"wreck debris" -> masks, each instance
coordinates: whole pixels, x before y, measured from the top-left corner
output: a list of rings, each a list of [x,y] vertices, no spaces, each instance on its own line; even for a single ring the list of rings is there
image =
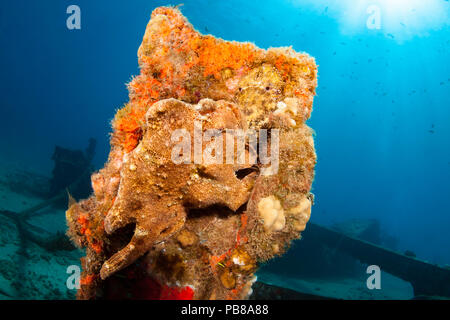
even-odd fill
[[[50,188],[49,193],[50,197],[57,195],[60,191],[65,189],[75,181],[79,180],[76,185],[72,185],[71,192],[76,198],[84,198],[88,196],[91,191],[88,175],[84,171],[89,170],[94,171],[91,167],[91,163],[94,156],[96,144],[96,140],[92,138],[89,141],[89,145],[85,151],[79,150],[73,150],[57,146],[55,148],[52,158],[54,162],[54,167],[52,173],[52,177],[50,181]]]

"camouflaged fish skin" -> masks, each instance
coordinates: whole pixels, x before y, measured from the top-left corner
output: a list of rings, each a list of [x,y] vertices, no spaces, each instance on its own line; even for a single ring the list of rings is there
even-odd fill
[[[215,164],[207,165],[190,163],[186,164],[175,164],[172,160],[172,152],[177,142],[170,141],[171,133],[178,129],[184,129],[194,138],[194,121],[200,123],[204,129],[244,129],[244,123],[236,106],[223,100],[217,102],[207,99],[202,100],[195,106],[173,99],[166,99],[154,104],[147,113],[143,136],[137,147],[126,155],[121,172],[121,176],[117,198],[106,216],[104,226],[108,235],[132,223],[136,224],[134,234],[129,244],[116,253],[103,264],[100,274],[102,279],[129,265],[146,252],[156,243],[163,241],[182,228],[186,219],[187,209],[191,207],[203,208],[215,205],[223,205],[235,211],[248,200],[253,183],[252,176],[246,176],[242,181],[236,177],[235,171],[245,167],[231,164]],[[191,138],[191,150],[194,150],[194,142]]]

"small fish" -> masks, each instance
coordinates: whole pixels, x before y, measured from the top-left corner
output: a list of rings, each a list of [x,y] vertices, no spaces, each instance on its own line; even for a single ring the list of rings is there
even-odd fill
[[[393,39],[396,37],[392,34],[390,33],[389,33],[388,32],[387,36]]]
[[[433,130],[428,130],[429,133],[434,134],[435,131]]]

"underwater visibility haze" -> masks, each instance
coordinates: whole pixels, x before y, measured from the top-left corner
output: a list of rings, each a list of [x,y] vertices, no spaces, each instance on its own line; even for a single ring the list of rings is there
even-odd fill
[[[126,278],[133,286],[136,299],[273,299],[313,297],[348,299],[409,299],[428,296],[450,298],[450,3],[445,0],[315,0],[187,0],[182,3],[155,0],[113,1],[17,1],[5,1],[0,7],[0,106],[0,299],[97,299],[100,286],[105,294],[100,298],[119,298]],[[168,130],[194,125],[194,118],[213,129],[271,129],[270,140],[275,141],[275,129],[280,129],[280,173],[273,181],[260,163],[233,167],[192,167],[178,171],[158,163],[170,157]],[[152,271],[153,278],[136,278],[138,260]],[[367,279],[377,267],[381,272],[381,287],[371,287]],[[285,293],[273,294],[272,287],[285,289]],[[158,161],[145,158],[148,150]],[[146,112],[153,105],[158,111]]]

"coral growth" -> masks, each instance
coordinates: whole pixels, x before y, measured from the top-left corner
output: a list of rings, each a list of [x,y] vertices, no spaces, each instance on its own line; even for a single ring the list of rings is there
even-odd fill
[[[168,299],[238,299],[248,297],[258,264],[284,252],[292,240],[299,237],[309,218],[312,204],[311,188],[316,158],[311,129],[304,124],[310,115],[317,82],[317,69],[313,58],[288,48],[259,49],[250,43],[229,42],[197,33],[176,8],[161,7],[154,10],[138,52],[141,73],[129,83],[130,100],[116,115],[112,122],[111,151],[105,167],[92,176],[93,196],[70,206],[66,213],[70,236],[76,245],[86,248],[87,257],[82,260],[83,276],[78,294],[80,299],[105,298]],[[225,162],[214,164],[190,162],[174,163],[173,152],[176,142],[170,137],[174,131],[184,129],[191,137],[195,137],[196,124],[200,124],[201,134],[216,128],[227,138],[227,129],[267,129],[270,142],[274,128],[279,131],[279,169],[271,172],[264,162],[232,164]],[[245,155],[246,160],[252,150],[247,144]],[[188,142],[195,150],[196,138]],[[208,147],[202,146],[200,150],[203,155]]]

